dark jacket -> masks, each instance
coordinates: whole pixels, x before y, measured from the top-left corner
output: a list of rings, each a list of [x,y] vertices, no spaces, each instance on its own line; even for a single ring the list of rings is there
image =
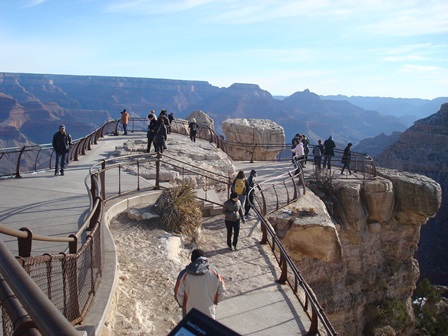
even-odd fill
[[[56,153],[68,153],[70,148],[72,144],[71,141],[71,137],[68,133],[64,133],[64,134],[59,131],[54,134],[53,138],[52,145]]]
[[[344,163],[350,163],[351,159],[351,150],[350,146],[348,146],[344,149],[343,156],[341,162]]]
[[[324,147],[324,155],[334,156],[334,148],[336,147],[335,143],[332,139],[329,139],[325,140],[323,145]]]
[[[148,128],[147,137],[151,139],[154,137],[154,130],[157,124],[157,121],[153,118],[150,122],[148,126]]]

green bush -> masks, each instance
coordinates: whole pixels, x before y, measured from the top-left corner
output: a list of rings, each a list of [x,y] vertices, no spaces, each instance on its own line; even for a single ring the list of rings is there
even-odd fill
[[[202,214],[200,206],[196,198],[196,194],[193,185],[188,182],[182,182],[181,184],[166,190],[162,193],[157,202],[156,210],[160,217],[160,221],[162,225],[168,232],[181,233],[194,240],[196,238],[198,231],[202,224]]]
[[[434,286],[433,287],[428,279],[424,279],[418,285],[414,293],[415,298],[420,300],[415,301],[413,307],[417,322],[416,329],[416,335],[423,336],[444,336],[448,335],[448,324],[446,316],[443,311],[439,311],[438,305],[441,300],[440,294]]]
[[[366,335],[380,336],[398,335],[405,325],[408,319],[408,314],[405,303],[404,303],[397,299],[393,298],[386,298],[377,303],[370,304],[366,309],[366,316],[368,316],[369,323],[366,326]]]

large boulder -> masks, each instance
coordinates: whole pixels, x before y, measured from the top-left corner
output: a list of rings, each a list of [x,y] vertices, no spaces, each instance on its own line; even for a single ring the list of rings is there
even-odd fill
[[[283,127],[268,119],[250,119],[238,118],[236,119],[227,119],[222,122],[222,126],[227,142],[227,154],[234,160],[240,161],[247,160],[275,160],[277,155],[284,149],[285,143],[285,135]]]

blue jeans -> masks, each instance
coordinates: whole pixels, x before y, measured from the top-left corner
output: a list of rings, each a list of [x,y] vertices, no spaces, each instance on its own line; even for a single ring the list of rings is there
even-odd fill
[[[127,124],[123,124],[122,127],[123,125],[124,135],[127,135]]]
[[[58,173],[58,172],[59,166],[62,173],[66,166],[66,152],[60,153],[56,152],[55,163],[55,174]]]

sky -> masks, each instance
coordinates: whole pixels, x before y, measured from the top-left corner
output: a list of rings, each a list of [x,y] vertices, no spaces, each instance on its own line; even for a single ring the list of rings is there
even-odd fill
[[[193,0],[1,0],[0,23],[0,72],[139,77],[206,81],[217,87],[228,87],[234,83],[256,84],[273,95],[287,96],[306,89],[320,95],[374,96],[431,99],[448,95],[448,0],[421,0]]]

